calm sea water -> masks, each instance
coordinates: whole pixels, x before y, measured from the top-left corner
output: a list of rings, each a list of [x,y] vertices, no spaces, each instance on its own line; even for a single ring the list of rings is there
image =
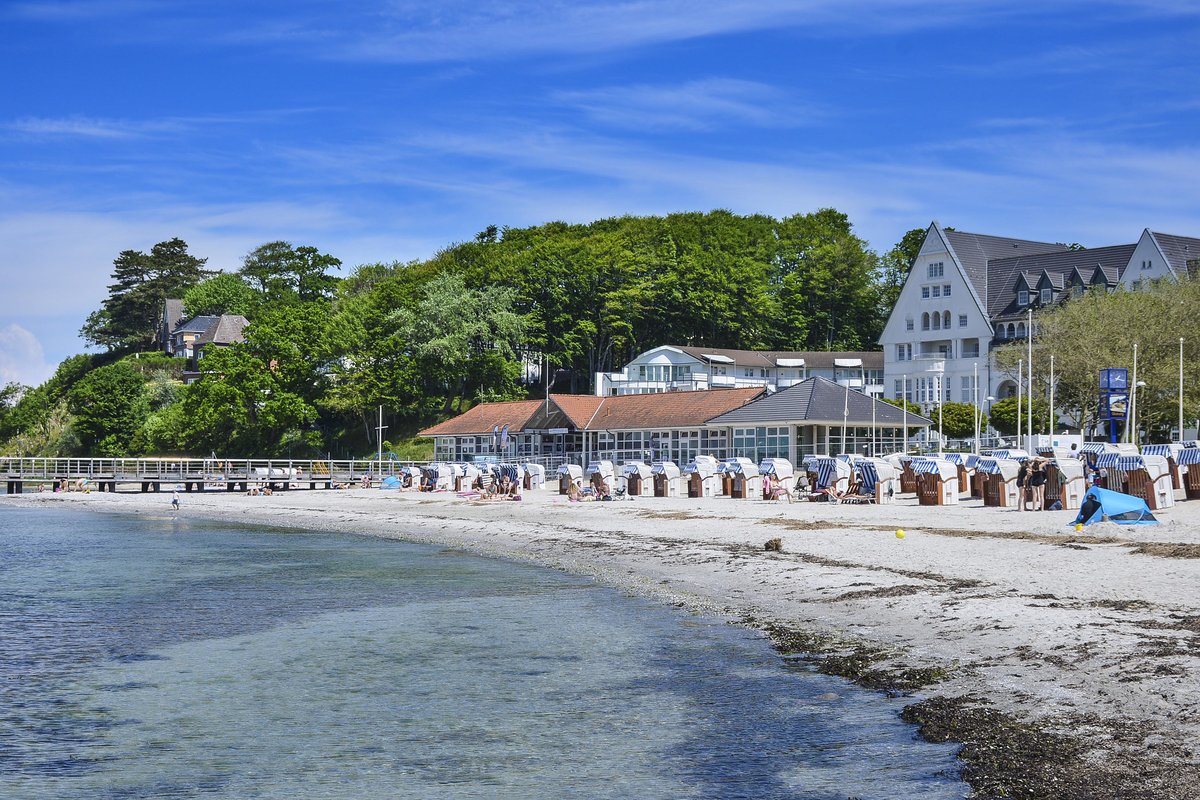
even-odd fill
[[[750,632],[621,595],[580,578],[434,548],[359,537],[274,531],[159,517],[128,517],[0,506],[0,797],[7,798],[541,798],[963,798],[952,749],[922,742],[896,716],[900,703],[858,690],[779,656]]]

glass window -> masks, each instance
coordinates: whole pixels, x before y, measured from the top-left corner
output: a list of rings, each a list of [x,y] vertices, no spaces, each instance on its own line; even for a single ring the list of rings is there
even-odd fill
[[[933,298],[940,297],[940,286],[935,285],[931,287],[931,294]]]
[[[943,276],[944,262],[936,262],[930,264],[928,267],[928,278],[939,278]]]
[[[930,287],[924,285],[921,289],[921,293],[922,299],[929,299],[930,295]]]
[[[1029,304],[1029,292],[1023,289],[1018,291],[1018,305],[1025,306]]]
[[[922,330],[926,331],[930,329],[930,318],[928,312],[923,312],[922,317]]]
[[[942,286],[942,295],[946,297],[951,296],[951,285],[947,284]]]
[[[1052,298],[1052,289],[1048,288],[1042,288],[1041,291],[1041,295],[1040,297],[1041,303],[1046,304],[1051,302]]]
[[[968,314],[960,314],[958,318],[958,323],[959,327],[966,327],[968,324]]]
[[[932,316],[932,328],[935,330],[939,330],[941,327],[941,315],[935,311]]]
[[[733,433],[732,456],[738,456],[750,458],[756,460],[756,429],[752,428],[734,428]]]
[[[768,427],[760,430],[764,431],[763,448],[760,458],[790,458],[790,428],[786,426],[780,427]]]
[[[948,310],[943,312],[943,328],[948,330],[951,326],[951,315]]]
[[[906,331],[914,331],[914,321],[912,317],[908,317],[906,320]]]

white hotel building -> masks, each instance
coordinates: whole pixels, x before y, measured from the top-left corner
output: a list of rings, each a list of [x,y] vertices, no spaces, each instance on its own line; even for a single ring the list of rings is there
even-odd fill
[[[990,355],[993,348],[1027,336],[1027,311],[1065,301],[1091,287],[1135,288],[1142,279],[1183,276],[1200,268],[1200,239],[1144,231],[1137,244],[1073,250],[1064,245],[948,230],[933,222],[879,341],[883,349],[885,393],[889,398],[904,396],[926,409],[943,401],[985,404],[986,397],[1004,398],[1016,393],[1016,381],[996,368]],[[975,375],[980,385],[976,395]]]

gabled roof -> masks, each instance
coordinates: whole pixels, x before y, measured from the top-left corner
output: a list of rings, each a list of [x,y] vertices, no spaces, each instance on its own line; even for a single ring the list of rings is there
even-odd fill
[[[205,316],[198,316],[178,325],[172,330],[172,334],[188,332],[189,333],[203,333],[219,319],[217,316],[203,315]]]
[[[1008,259],[1046,253],[1067,251],[1066,245],[942,229],[942,233],[968,277],[977,295],[986,306],[991,307],[991,294],[997,285],[990,274],[989,262],[1000,259]]]
[[[708,425],[752,425],[778,423],[842,424],[844,410],[847,422],[859,427],[871,425],[873,409],[875,424],[879,426],[900,426],[905,424],[902,409],[845,387],[821,377],[814,377],[710,420]],[[906,416],[909,427],[922,427],[932,425],[932,421],[911,413]]]
[[[477,405],[460,415],[419,432],[419,436],[428,437],[462,435],[480,435],[491,434],[497,427],[502,428],[508,424],[511,433],[522,430],[527,422],[543,405],[544,401],[528,400],[523,401],[484,403]]]
[[[803,359],[806,369],[833,369],[835,359],[861,359],[865,367],[871,369],[882,369],[884,360],[882,351],[757,351],[687,346],[671,346],[676,349],[704,363],[726,364],[732,362],[742,366],[761,368],[777,368],[779,360]]]
[[[743,406],[764,394],[765,390],[759,387],[740,389],[717,389],[635,395],[612,396],[592,399],[602,400],[585,424],[587,430],[623,430],[672,429],[701,426],[710,419]],[[558,398],[552,396],[551,400],[557,402]]]
[[[197,338],[196,342],[197,346],[210,343],[221,345],[228,345],[244,341],[243,332],[250,322],[242,315],[222,315]]]
[[[540,400],[479,404],[458,417],[419,432],[424,437],[490,434],[495,427],[508,424],[511,432],[547,430],[561,428],[578,431],[670,429],[702,426],[707,420],[740,407],[765,394],[765,388],[756,387],[743,389],[721,389],[600,397],[592,395],[551,395],[548,401]]]
[[[175,329],[182,317],[183,311],[183,302],[181,299],[167,298],[164,302],[162,317],[162,328],[166,335],[170,335]]]
[[[1188,262],[1200,258],[1200,239],[1155,232],[1150,232],[1152,237],[1165,258],[1170,269],[1175,276],[1182,277],[1188,275]]]
[[[1020,276],[1026,276],[1030,286],[1035,286],[1043,273],[1050,275],[1055,286],[1061,287],[1066,276],[1077,269],[1082,274],[1091,276],[1089,282],[1093,281],[1098,268],[1103,275],[1105,282],[1111,285],[1116,283],[1136,248],[1136,243],[1077,250],[1066,250],[996,259],[988,262],[987,269],[989,286],[987,314],[992,318],[1025,311],[1014,305]]]

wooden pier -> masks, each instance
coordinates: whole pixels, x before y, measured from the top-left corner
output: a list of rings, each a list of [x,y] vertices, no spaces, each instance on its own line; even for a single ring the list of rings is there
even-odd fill
[[[375,482],[409,464],[397,461],[362,460],[190,458],[56,458],[0,456],[0,474],[5,475],[7,494],[20,494],[27,485],[50,489],[65,486],[70,489],[114,492],[136,487],[142,492],[155,492],[180,487],[187,492],[210,490],[247,491],[253,488],[270,488],[274,491],[329,489],[358,482],[367,475]]]

